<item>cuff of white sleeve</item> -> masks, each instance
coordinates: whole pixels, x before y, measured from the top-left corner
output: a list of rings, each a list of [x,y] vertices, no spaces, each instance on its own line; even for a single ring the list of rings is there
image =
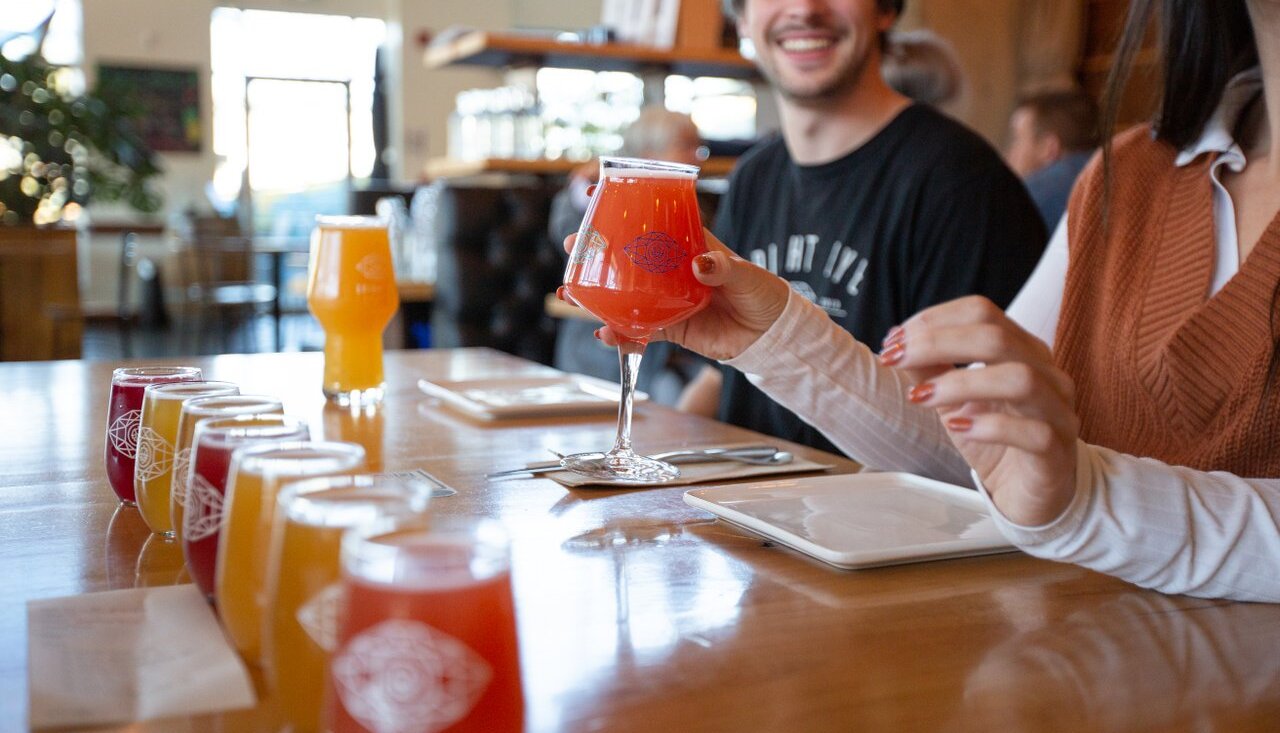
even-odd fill
[[[761,374],[776,354],[789,348],[788,343],[796,331],[797,324],[804,320],[806,306],[812,307],[808,300],[798,295],[794,290],[789,288],[787,302],[781,314],[769,328],[754,342],[735,357],[720,362],[746,374]]]
[[[1018,524],[1008,519],[993,502],[990,495],[976,472],[971,471],[975,485],[988,504],[992,517],[1001,533],[1015,545],[1025,548],[1048,544],[1078,531],[1084,521],[1094,491],[1092,447],[1077,439],[1076,462],[1076,488],[1074,497],[1065,511],[1051,522],[1038,526],[1027,526]]]

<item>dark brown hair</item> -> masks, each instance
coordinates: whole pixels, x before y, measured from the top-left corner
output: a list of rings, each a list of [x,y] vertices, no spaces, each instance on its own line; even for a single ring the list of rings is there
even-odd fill
[[[1097,106],[1088,94],[1077,90],[1061,90],[1037,93],[1020,98],[1016,105],[1016,109],[1027,109],[1031,114],[1037,135],[1051,134],[1057,137],[1065,150],[1073,152],[1094,150],[1100,143]]]

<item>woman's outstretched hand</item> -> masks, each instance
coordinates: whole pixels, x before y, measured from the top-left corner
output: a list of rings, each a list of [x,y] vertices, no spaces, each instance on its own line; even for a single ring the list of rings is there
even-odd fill
[[[914,402],[936,409],[954,444],[981,479],[997,507],[1012,522],[1026,526],[1043,526],[1065,512],[1075,494],[1078,420],[1074,412],[1074,386],[1070,377],[1054,365],[1049,347],[1011,321],[999,307],[983,297],[970,296],[926,309],[889,332],[879,359],[886,365],[907,370],[915,384],[908,397]],[[957,364],[977,364],[977,368],[955,368]]]
[[[705,356],[720,360],[735,357],[758,339],[778,318],[786,305],[790,289],[785,281],[735,255],[709,232],[704,230],[709,252],[696,256],[691,263],[696,279],[712,288],[712,297],[708,306],[684,321],[657,332],[652,340],[667,340],[681,345]],[[617,345],[616,337],[606,325],[596,333],[608,345]],[[564,241],[565,249],[571,253],[576,235],[570,235]],[[557,291],[557,297],[571,303],[562,285]]]

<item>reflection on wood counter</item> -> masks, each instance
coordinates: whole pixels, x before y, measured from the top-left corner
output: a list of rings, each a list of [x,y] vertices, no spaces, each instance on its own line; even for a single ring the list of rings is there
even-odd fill
[[[570,490],[543,478],[488,483],[483,474],[568,452],[601,449],[612,441],[613,415],[485,422],[471,419],[418,392],[417,379],[455,380],[536,374],[542,367],[486,349],[387,353],[388,397],[374,418],[359,421],[335,413],[320,397],[321,354],[297,353],[183,359],[204,369],[207,378],[239,382],[245,393],[279,395],[288,413],[309,421],[317,438],[360,440],[387,471],[425,469],[459,492],[433,501],[436,513],[499,518],[513,537],[513,566],[528,731],[1090,730],[1273,730],[1280,717],[1280,607],[1162,596],[1086,570],[1012,554],[844,573],[759,540],[684,504],[680,488],[633,491]],[[175,581],[181,561],[144,549],[147,532],[134,510],[117,510],[102,467],[106,397],[113,363],[58,362],[0,365],[0,559],[0,691],[0,730],[22,729],[26,720],[26,600]],[[638,407],[634,438],[641,450],[762,440],[754,433],[646,404]],[[129,730],[270,730],[266,706],[252,711],[143,723]],[[855,471],[853,463],[780,442],[798,455],[838,464],[835,473]]]

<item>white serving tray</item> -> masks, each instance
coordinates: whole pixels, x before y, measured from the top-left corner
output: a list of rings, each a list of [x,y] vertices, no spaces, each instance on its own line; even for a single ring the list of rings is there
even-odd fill
[[[617,411],[620,390],[618,384],[583,375],[561,372],[536,376],[448,381],[431,381],[420,378],[418,385],[421,391],[473,416],[486,420],[515,418],[612,413]],[[638,402],[648,398],[644,392],[637,392],[634,399]]]
[[[684,496],[685,502],[759,535],[841,568],[854,569],[1014,551],[991,519],[981,496],[973,490],[904,473],[862,473],[849,475],[806,477],[689,490]]]

